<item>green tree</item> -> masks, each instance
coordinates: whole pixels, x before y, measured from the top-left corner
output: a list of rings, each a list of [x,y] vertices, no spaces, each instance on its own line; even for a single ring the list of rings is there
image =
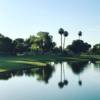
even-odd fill
[[[58,32],[61,36],[61,53],[62,51],[62,36],[64,33],[64,29],[62,28],[60,28]]]
[[[51,35],[50,36],[48,32],[38,32],[36,36],[32,35],[34,36],[30,36],[30,38],[26,40],[29,45],[29,49],[30,47],[32,51],[39,51],[48,52],[53,50],[56,44],[57,43],[53,42],[53,37]]]
[[[4,38],[5,36],[0,33],[0,38]]]
[[[64,39],[63,46],[63,50],[65,47],[65,40],[68,35],[68,32],[66,31],[64,31]]]
[[[2,54],[6,54],[4,55],[8,54],[12,54],[13,52],[13,44],[11,39],[0,34],[0,53]]]
[[[24,40],[25,39],[19,38],[15,39],[13,42],[14,48],[14,52],[17,53],[21,53],[26,52],[27,48],[27,45]]]
[[[48,32],[39,32],[37,33],[38,41],[37,41],[40,46],[39,46],[41,50],[41,49],[46,52],[46,51],[52,51],[54,48],[56,44],[55,42],[53,42],[53,37],[51,35],[50,36]],[[38,41],[39,41],[39,42]]]
[[[82,31],[79,31],[78,35],[79,37],[79,41],[80,39],[80,38],[82,35]]]
[[[69,45],[67,48],[68,50],[78,54],[82,52],[87,52],[91,47],[91,45],[81,40],[74,40],[72,43],[72,45]]]
[[[38,47],[37,42],[36,44],[37,38],[37,37],[33,35],[31,36],[27,39],[26,38],[26,43],[28,46],[28,51],[32,51],[37,49]]]
[[[97,44],[93,46],[92,51],[93,54],[100,54],[100,44]]]

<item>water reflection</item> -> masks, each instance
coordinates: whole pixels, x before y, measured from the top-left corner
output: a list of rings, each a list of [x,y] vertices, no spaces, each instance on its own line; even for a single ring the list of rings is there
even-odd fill
[[[68,63],[71,68],[73,72],[73,73],[78,75],[78,82],[79,86],[82,86],[82,80],[80,78],[80,74],[83,73],[85,67],[86,68],[88,64],[88,61],[80,61],[82,62],[76,61],[78,62],[74,61],[69,61]]]
[[[51,62],[49,66],[41,68],[35,68],[19,70],[2,73],[0,73],[0,91],[1,89],[0,96],[0,100],[42,100],[40,99],[47,100],[88,100],[100,100],[100,64],[87,62],[77,62],[70,61],[66,62],[55,62],[57,63]],[[24,82],[24,86],[23,84]],[[2,80],[4,81],[1,81]],[[44,92],[41,92],[42,91]]]
[[[45,67],[41,69],[39,67],[39,69],[35,71],[35,73],[37,76],[37,80],[40,81],[45,81],[43,82],[48,83],[49,79],[51,78],[54,71],[55,71],[54,67],[49,65],[50,66]]]
[[[83,82],[82,83],[81,75],[88,66],[91,66],[89,62],[88,64],[88,61],[82,61],[80,62],[76,61],[78,62],[74,61],[70,61],[66,62],[61,62],[57,63],[57,62],[53,64],[51,63],[50,63],[51,65],[46,66],[48,67],[38,68],[25,69],[21,70],[15,70],[6,72],[0,73],[0,80],[7,80],[15,76],[21,76],[25,75],[29,77],[32,76],[32,77],[36,77],[37,81],[39,82],[43,82],[47,84],[49,84],[49,80],[54,77],[53,76],[53,75],[56,71],[57,67],[57,65],[59,65],[58,68],[59,66],[60,70],[58,74],[60,74],[60,79],[57,83],[59,88],[61,89],[65,87],[66,86],[68,86],[70,82],[67,78],[68,78],[68,76],[66,72],[67,72],[67,67],[69,67],[73,73],[74,74],[78,76],[78,80],[77,82],[79,86],[82,86]],[[100,64],[98,64],[94,63],[93,66],[94,64],[94,69],[95,69],[100,71]],[[59,77],[58,75],[57,77]]]
[[[48,66],[41,68],[33,68],[29,69],[17,70],[9,71],[0,73],[0,80],[7,80],[15,76],[22,76],[24,75],[29,76],[33,76],[31,77],[37,76],[37,80],[40,81],[45,81],[43,82],[48,83],[49,79],[51,78],[53,73],[55,70],[53,66],[48,65]]]
[[[100,63],[93,63],[94,67],[94,69],[98,72],[100,72]]]
[[[60,78],[60,82],[58,84],[59,88],[63,88],[65,86],[63,85],[68,85],[68,81],[65,77],[65,67],[63,62],[60,62],[61,67],[60,65],[61,69]],[[64,77],[64,81],[63,79]]]
[[[68,63],[69,65],[72,69],[73,73],[78,74],[82,73],[83,72],[85,67],[87,67],[88,63],[88,61],[82,61],[80,62],[76,61],[78,62],[74,61],[69,61]]]

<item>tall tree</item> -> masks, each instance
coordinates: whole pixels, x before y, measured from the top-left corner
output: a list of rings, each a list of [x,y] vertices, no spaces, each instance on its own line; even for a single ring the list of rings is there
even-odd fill
[[[99,44],[95,44],[92,49],[92,53],[95,54],[100,54],[100,42]]]
[[[12,54],[13,52],[13,44],[11,39],[0,34],[0,54],[6,54],[4,55],[8,54]]]
[[[28,44],[28,51],[30,51],[37,50],[39,47],[37,42],[38,38],[35,36],[34,35],[30,36],[26,41],[27,46]]]
[[[63,46],[63,50],[65,47],[65,40],[68,35],[68,32],[66,31],[64,31],[64,39]]]
[[[79,37],[79,41],[80,39],[80,38],[82,35],[82,31],[79,31],[78,35]]]
[[[62,51],[62,36],[64,33],[64,29],[62,28],[60,28],[58,32],[61,36],[61,53]]]
[[[20,38],[18,38],[13,41],[14,48],[14,52],[17,53],[22,53],[26,51],[27,47],[26,43],[25,43],[24,39]]]
[[[72,45],[70,45],[67,47],[69,51],[71,51],[75,53],[75,54],[79,54],[83,52],[87,52],[91,47],[91,45],[81,40],[74,40],[72,43]]]
[[[27,43],[29,44],[29,48],[31,48],[31,50],[35,51],[34,50],[40,51],[47,52],[48,52],[53,50],[56,44],[57,43],[53,42],[53,37],[47,32],[39,32],[38,31],[37,36],[31,36],[28,40],[27,38]]]
[[[40,42],[40,48],[42,48],[42,50],[46,52],[46,51],[50,51],[54,49],[55,45],[56,45],[54,41],[53,43],[53,37],[51,35],[50,36],[48,32],[38,32],[37,35],[38,39]]]

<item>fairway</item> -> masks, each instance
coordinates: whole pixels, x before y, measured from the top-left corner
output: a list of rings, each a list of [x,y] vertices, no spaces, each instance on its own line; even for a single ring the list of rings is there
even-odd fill
[[[41,67],[46,67],[49,63],[50,62],[56,62],[61,61],[59,62],[68,61],[89,61],[89,56],[82,56],[78,57],[80,56],[76,57],[64,57],[60,56],[48,55],[35,55],[31,56],[14,56],[0,57],[0,72],[2,72],[6,71],[20,69],[18,70],[25,68]],[[96,56],[97,60],[97,61],[95,62],[100,63],[100,56]]]

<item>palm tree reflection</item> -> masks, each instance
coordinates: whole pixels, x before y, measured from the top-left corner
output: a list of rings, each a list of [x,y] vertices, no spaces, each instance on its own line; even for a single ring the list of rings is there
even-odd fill
[[[25,75],[31,77],[29,76],[35,77],[36,75],[36,79],[40,82],[43,82],[47,84],[49,83],[49,81],[52,77],[54,70],[55,72],[55,67],[56,69],[56,64],[53,64],[51,67],[51,65],[45,66],[47,67],[37,68],[37,67],[35,68],[19,70],[15,70],[6,72],[0,73],[0,79],[3,80],[7,80],[15,76],[21,76]],[[75,62],[71,61],[68,61],[70,62],[67,62],[69,66],[72,70],[74,74],[78,75],[78,82],[79,86],[82,86],[82,81],[80,76],[82,72],[83,72],[85,67],[87,66],[88,62],[86,61],[79,62],[73,61]],[[67,86],[69,82],[66,78],[66,71],[65,67],[66,69],[65,63],[61,62],[59,63],[60,65],[60,80],[58,84],[59,88],[61,88],[61,89],[65,87],[63,86]],[[54,67],[53,65],[55,65]],[[100,66],[99,67],[100,69]]]
[[[79,81],[78,82],[79,86],[82,86],[82,80],[80,78],[80,73],[79,75]]]
[[[60,78],[60,82],[58,84],[59,87],[62,88],[64,87],[64,84],[62,80],[62,62],[59,64],[61,65],[61,69]]]
[[[63,88],[65,86],[63,85],[68,85],[68,80],[66,80],[65,75],[64,63],[61,62],[60,64],[61,66],[60,65],[61,69],[60,78],[60,82],[58,84],[59,88]],[[63,81],[63,79],[64,79],[64,80]]]
[[[64,82],[63,81],[64,85],[68,85],[68,81],[65,76],[66,76],[65,74],[65,70],[64,66],[65,67],[63,62],[63,70]]]

